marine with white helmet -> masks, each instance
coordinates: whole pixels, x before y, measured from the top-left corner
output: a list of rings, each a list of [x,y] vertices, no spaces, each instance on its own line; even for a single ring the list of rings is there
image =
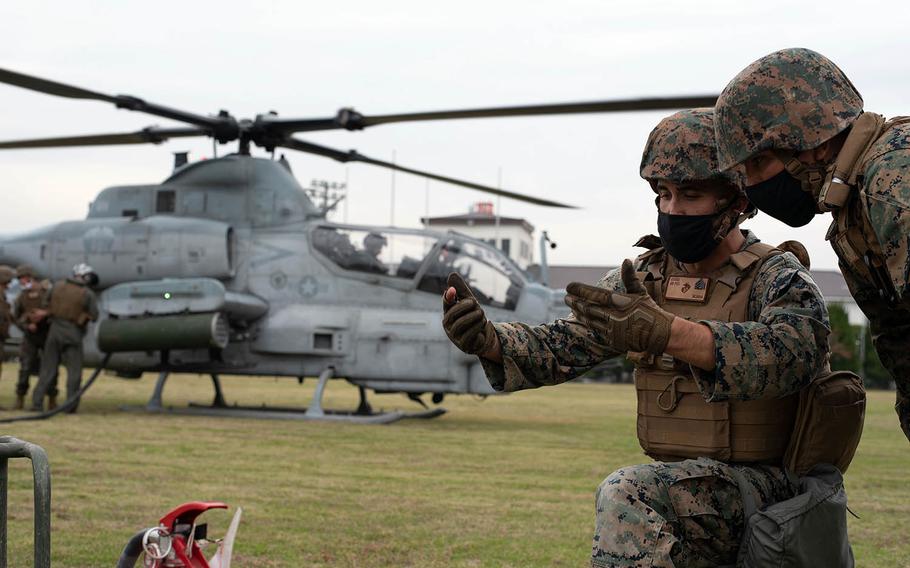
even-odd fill
[[[91,267],[83,262],[73,267],[72,277],[56,282],[48,292],[47,309],[50,324],[41,363],[40,380],[33,392],[33,410],[42,411],[44,395],[56,384],[58,373],[58,365],[63,364],[67,372],[67,399],[72,398],[80,390],[83,358],[82,343],[88,322],[98,319],[97,299],[89,285],[97,282],[97,277]],[[77,411],[75,405],[70,411]]]

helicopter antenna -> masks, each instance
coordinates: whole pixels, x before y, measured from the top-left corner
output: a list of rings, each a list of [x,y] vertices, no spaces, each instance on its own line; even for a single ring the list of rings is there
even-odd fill
[[[395,222],[395,198],[396,182],[395,169],[391,169],[390,196],[390,226],[394,226]],[[396,150],[392,150],[392,159],[391,164],[396,165]]]
[[[500,237],[500,223],[501,219],[500,216],[501,196],[497,196],[497,200],[495,210],[495,220],[494,239],[495,243],[494,248],[503,249]],[[497,188],[502,189],[502,169],[501,165],[498,169],[497,178]]]
[[[424,228],[427,229],[429,228],[430,210],[430,180],[426,178],[425,183],[425,207]]]
[[[343,219],[344,223],[348,222],[348,201],[347,198],[344,202],[344,206]],[[345,178],[344,183],[346,191],[347,190],[349,179],[349,167],[345,165]]]
[[[346,198],[347,183],[331,182],[324,180],[312,179],[310,188],[303,190],[313,201],[315,205],[322,201],[322,206],[317,205],[320,209],[322,216],[327,217],[328,212],[336,210],[337,205]]]
[[[543,229],[540,239],[540,253],[541,257],[540,262],[540,283],[546,286],[549,286],[549,270],[547,252],[547,244],[551,250],[557,248],[557,243],[550,238],[547,231]]]

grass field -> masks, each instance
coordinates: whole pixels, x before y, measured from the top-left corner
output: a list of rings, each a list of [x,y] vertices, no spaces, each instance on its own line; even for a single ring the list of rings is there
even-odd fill
[[[210,536],[222,536],[236,505],[245,508],[234,554],[236,566],[585,566],[593,525],[593,491],[601,480],[619,466],[646,461],[634,436],[634,390],[628,385],[573,384],[483,400],[457,396],[444,401],[449,414],[432,421],[413,420],[382,426],[144,415],[117,411],[120,405],[145,403],[155,380],[151,375],[134,382],[102,376],[86,397],[77,416],[60,416],[44,422],[7,425],[0,432],[39,444],[49,452],[53,477],[53,566],[76,567],[113,566],[129,536],[153,523],[173,506],[188,500],[223,500],[233,509],[206,513]],[[849,519],[857,566],[885,567],[910,566],[910,450],[892,411],[893,393],[872,392],[863,440],[846,480],[852,508],[862,519]],[[10,566],[32,565],[32,485],[27,461],[10,462]],[[306,405],[315,383],[287,380],[226,378],[224,384],[228,402]],[[210,381],[204,377],[177,374],[169,383],[164,402],[175,405],[211,399]],[[327,407],[352,408],[356,403],[356,389],[338,381],[327,389]],[[11,405],[15,367],[4,364],[0,404]],[[375,407],[415,407],[401,396],[373,396]]]

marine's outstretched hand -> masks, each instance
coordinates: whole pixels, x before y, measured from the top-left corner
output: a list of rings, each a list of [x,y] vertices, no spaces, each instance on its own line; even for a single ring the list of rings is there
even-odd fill
[[[565,303],[571,308],[576,319],[587,327],[601,334],[610,348],[622,352],[647,352],[659,355],[665,351],[669,340],[671,324],[675,316],[659,307],[647,293],[644,286],[636,274],[632,262],[626,258],[621,269],[621,277],[627,293],[621,293],[577,282],[569,283]]]
[[[484,312],[471,290],[460,274],[454,272],[449,274],[447,281],[448,286],[443,295],[443,327],[449,339],[462,351],[468,354],[484,356],[498,351],[498,338],[492,325],[486,317]]]

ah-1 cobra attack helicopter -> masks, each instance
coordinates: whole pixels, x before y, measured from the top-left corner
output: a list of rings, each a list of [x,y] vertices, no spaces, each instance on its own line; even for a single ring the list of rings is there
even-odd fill
[[[237,152],[221,158],[185,164],[160,184],[110,187],[98,194],[84,220],[61,222],[0,242],[0,264],[31,264],[38,273],[53,279],[66,277],[74,264],[86,262],[97,270],[101,316],[85,336],[86,364],[99,365],[107,353],[106,368],[128,377],[151,371],[161,373],[147,408],[160,411],[162,391],[169,372],[197,372],[211,375],[216,395],[211,406],[199,410],[253,414],[262,412],[225,406],[218,374],[321,377],[316,396],[305,417],[387,422],[404,416],[400,413],[373,415],[365,391],[404,393],[415,399],[428,392],[438,404],[447,393],[492,393],[477,358],[466,356],[449,344],[440,325],[440,296],[448,273],[456,270],[466,278],[493,320],[550,321],[561,307],[561,295],[533,281],[504,254],[489,244],[455,233],[331,223],[303,191],[285,160],[250,157],[251,143],[268,151],[286,148],[346,162],[361,162],[543,206],[569,207],[561,203],[373,159],[354,150],[342,151],[293,137],[295,133],[343,129],[354,131],[381,124],[431,120],[670,109],[713,105],[716,96],[672,97],[367,116],[346,107],[330,118],[283,119],[272,113],[239,120],[224,110],[210,117],[150,103],[134,96],[105,94],[0,68],[0,82],[61,97],[104,101],[122,108],[182,122],[189,126],[151,127],[131,133],[76,136],[0,142],[0,149],[159,143],[172,138],[207,136],[222,144],[237,141]],[[322,412],[321,397],[327,379],[340,376],[360,387],[361,403],[355,415]]]

